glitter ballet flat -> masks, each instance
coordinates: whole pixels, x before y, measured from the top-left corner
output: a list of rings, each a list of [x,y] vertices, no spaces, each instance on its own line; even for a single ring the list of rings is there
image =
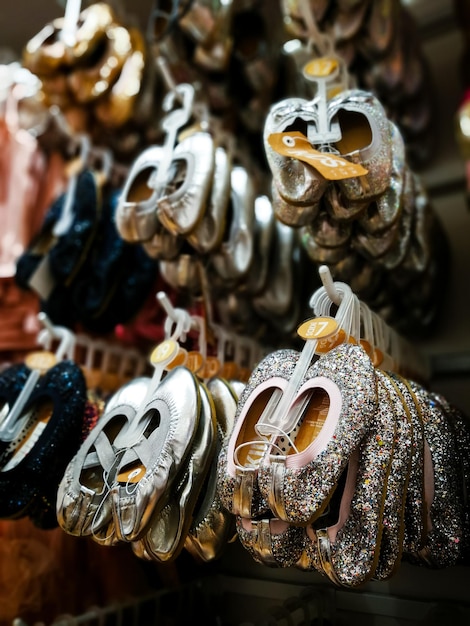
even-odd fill
[[[401,563],[404,546],[406,501],[408,492],[408,486],[412,470],[413,454],[413,424],[411,415],[398,388],[392,379],[384,372],[378,369],[377,374],[379,383],[387,390],[396,423],[396,429],[395,444],[390,472],[388,477],[383,516],[385,522],[383,526],[379,560],[373,576],[374,580],[387,580],[397,571]]]
[[[120,448],[119,461],[115,465],[110,480],[113,486],[111,492],[114,525],[118,540],[128,542],[137,540],[144,534],[152,516],[164,507],[170,495],[175,479],[187,456],[197,428],[201,407],[201,400],[198,381],[189,369],[181,366],[170,371],[160,382],[145,406],[141,408],[131,427],[119,443]]]
[[[163,562],[170,562],[176,559],[183,548],[193,517],[194,510],[215,451],[216,418],[214,405],[206,387],[202,383],[200,387],[201,403],[201,409],[197,429],[186,458],[169,493],[168,500],[163,509],[158,511],[152,518],[143,537],[139,541],[143,547],[137,546],[137,553],[144,552],[147,559]]]
[[[374,420],[361,443],[349,456],[341,494],[335,494],[336,498],[330,500],[330,518],[335,522],[325,527],[323,518],[313,524],[315,532],[320,563],[325,574],[337,585],[348,587],[355,587],[363,584],[373,577],[379,560],[385,515],[385,502],[395,445],[396,423],[392,404],[386,388],[379,382],[377,383],[378,404]]]
[[[412,429],[411,433],[413,450],[405,504],[405,525],[403,543],[403,553],[416,553],[423,547],[427,532],[427,515],[425,497],[425,475],[424,471],[426,450],[422,406],[408,380],[392,372],[386,374],[392,381],[396,390],[401,398],[405,410],[411,419]]]
[[[288,522],[302,524],[310,523],[323,512],[352,451],[357,448],[370,428],[377,409],[377,382],[374,366],[361,346],[349,344],[342,344],[320,357],[308,371],[305,382],[301,384],[288,410],[295,418],[287,416],[287,421],[297,424],[296,434],[288,436],[290,447],[287,454],[279,453],[279,441],[274,440],[277,449],[263,455],[258,470],[258,485],[261,493],[275,516]]]
[[[457,565],[462,562],[466,540],[463,534],[465,525],[464,494],[460,477],[460,458],[454,431],[442,407],[431,398],[423,387],[413,381],[409,381],[422,408],[426,454],[424,459],[425,489],[425,500],[427,507],[427,534],[422,548],[416,553],[406,556],[415,563],[436,569]]]
[[[267,115],[263,133],[264,146],[268,164],[273,177],[273,185],[281,198],[288,204],[296,206],[289,218],[284,210],[283,221],[293,226],[305,225],[316,215],[318,204],[328,185],[328,181],[315,169],[302,161],[295,158],[284,156],[278,152],[272,147],[269,139],[271,135],[284,132],[297,130],[305,133],[308,124],[316,125],[318,121],[315,109],[307,100],[300,98],[289,98],[274,105]],[[272,200],[275,204],[275,194]]]
[[[375,197],[385,192],[390,183],[392,167],[392,128],[383,106],[373,94],[359,89],[352,89],[343,92],[331,99],[328,103],[328,114],[331,119],[336,118],[341,129],[342,137],[334,146],[345,159],[363,166],[369,172],[361,176],[343,179],[337,182],[346,199],[350,201],[361,201]]]
[[[246,518],[251,518],[269,510],[267,502],[262,498],[257,485],[257,474],[260,461],[268,446],[269,440],[257,434],[256,429],[257,423],[268,404],[277,404],[298,359],[299,353],[293,350],[280,350],[272,353],[260,361],[250,376],[238,402],[234,427],[225,441],[219,456],[217,475],[217,488],[222,505],[230,512]]]
[[[214,403],[216,416],[216,446],[206,480],[201,489],[201,494],[194,510],[192,520],[184,544],[185,550],[191,554],[196,561],[203,562],[214,561],[221,556],[227,544],[236,538],[235,517],[222,506],[217,490],[217,467],[219,454],[226,437],[231,432],[233,428],[238,399],[239,395],[228,382],[220,378],[216,377],[208,380],[207,387]]]
[[[67,465],[80,446],[86,401],[86,382],[80,367],[73,362],[66,360],[56,364],[45,373],[29,397],[21,414],[28,417],[27,423],[10,449],[8,459],[4,458],[0,472],[0,518],[15,518],[24,516],[32,503],[44,498],[53,501],[56,495],[59,484]]]
[[[249,553],[255,561],[269,567],[285,568],[297,566],[298,561],[302,559],[305,545],[305,533],[303,527],[289,524],[281,520],[271,518],[257,519],[247,519],[236,515],[236,526],[238,538],[241,544]]]
[[[108,401],[100,418],[68,465],[58,488],[56,504],[57,519],[61,528],[69,534],[77,536],[93,535],[93,538],[100,542],[111,540],[109,528],[112,517],[112,510],[108,478],[116,461],[119,448],[116,443],[131,423],[145,395],[150,378],[140,377],[131,381],[116,391]]]

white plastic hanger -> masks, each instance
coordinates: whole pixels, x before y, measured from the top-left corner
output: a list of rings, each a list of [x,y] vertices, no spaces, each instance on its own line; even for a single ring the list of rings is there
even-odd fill
[[[17,438],[29,419],[29,414],[21,416],[25,406],[40,377],[45,372],[44,368],[40,367],[32,367],[31,371],[22,389],[15,402],[5,417],[0,426],[0,439],[4,441],[12,441]],[[42,312],[38,314],[38,320],[42,323],[45,328],[40,331],[38,335],[38,343],[43,346],[48,351],[54,340],[60,342],[54,353],[46,353],[48,367],[64,359],[73,359],[75,347],[75,334],[67,328],[53,325],[45,314]],[[38,353],[40,358],[42,353]]]
[[[303,334],[306,338],[305,343],[297,363],[284,391],[274,392],[271,397],[256,427],[259,435],[268,435],[282,431],[289,434],[296,425],[298,414],[301,409],[294,411],[290,410],[294,398],[307,371],[311,364],[320,341],[333,337],[341,329],[351,327],[355,308],[354,296],[350,288],[344,284],[344,291],[335,316],[316,317],[306,322],[300,326],[306,326],[306,330]],[[324,286],[313,295],[310,304],[315,304],[322,294],[322,289],[326,293],[326,286],[329,282],[329,271],[320,273]]]

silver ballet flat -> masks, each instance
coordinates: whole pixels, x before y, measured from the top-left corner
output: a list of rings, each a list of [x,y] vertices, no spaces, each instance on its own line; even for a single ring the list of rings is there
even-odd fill
[[[182,169],[184,173],[182,182],[177,184],[176,189],[170,192],[164,190],[157,200],[157,216],[168,231],[176,235],[186,235],[193,231],[202,218],[204,213],[214,174],[215,154],[215,149],[212,136],[206,132],[196,132],[181,140],[174,148],[172,156],[172,163],[166,188],[173,186],[171,176],[179,176],[178,171]]]
[[[216,437],[216,425],[215,408],[209,397],[205,386],[201,384],[200,388],[201,402],[201,412],[196,432],[184,464],[181,468],[175,485],[171,487],[167,503],[162,510],[157,512],[152,518],[144,536],[140,539],[146,558],[160,562],[169,562],[174,560],[180,553],[184,546],[185,541],[193,516],[193,512],[215,452]]]
[[[129,430],[140,404],[145,397],[150,379],[146,377],[138,377],[122,387],[109,399],[100,418],[70,462],[58,487],[56,506],[57,517],[59,525],[66,533],[76,536],[91,536],[101,542],[112,540],[115,532],[110,530],[112,519],[112,507],[110,493],[110,474],[115,463],[118,450],[116,443],[116,437]]]
[[[140,411],[133,425],[118,442],[121,450],[120,457],[111,477],[113,486],[111,492],[114,524],[117,538],[121,541],[130,542],[137,540],[144,534],[152,517],[162,510],[169,498],[173,484],[190,451],[199,421],[201,406],[199,383],[193,374],[185,367],[179,366],[167,373],[158,385],[149,401]]]
[[[266,195],[256,196],[255,203],[255,215],[253,235],[254,235],[254,245],[253,249],[254,259],[252,265],[257,271],[249,271],[243,282],[243,287],[246,292],[254,296],[262,292],[267,283],[270,266],[272,247],[274,245],[276,222],[271,202]]]
[[[253,257],[253,228],[255,216],[255,192],[252,178],[246,169],[238,164],[232,168],[231,177],[231,223],[226,225],[226,233],[219,248],[212,252],[209,262],[216,274],[225,281],[239,281],[248,271],[251,265]]]
[[[151,185],[151,180],[158,168],[162,158],[163,150],[162,146],[151,146],[139,155],[132,165],[123,187],[116,210],[115,219],[117,229],[121,237],[127,242],[147,242],[158,232],[158,223],[156,210],[158,193]]]

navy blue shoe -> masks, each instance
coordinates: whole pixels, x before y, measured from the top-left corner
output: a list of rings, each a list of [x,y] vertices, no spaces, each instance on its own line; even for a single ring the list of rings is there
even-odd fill
[[[21,433],[15,441],[14,451],[10,447],[8,458],[0,465],[0,519],[14,519],[28,515],[31,507],[42,501],[50,501],[55,507],[55,496],[61,479],[68,463],[80,446],[87,395],[86,381],[80,367],[72,361],[61,361],[45,373],[29,397],[19,419],[28,416],[27,427],[22,429]]]

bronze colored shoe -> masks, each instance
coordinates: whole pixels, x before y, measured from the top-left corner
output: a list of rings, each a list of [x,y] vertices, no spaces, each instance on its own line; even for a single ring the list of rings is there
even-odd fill
[[[97,60],[93,57],[93,63],[91,67],[87,65],[74,68],[68,78],[68,84],[74,98],[78,103],[83,104],[92,102],[106,94],[117,80],[126,60],[130,57],[132,50],[130,32],[122,26],[113,23],[105,32],[102,43],[102,53]]]
[[[236,525],[238,537],[241,544],[250,554],[255,561],[269,567],[278,568],[295,567],[302,558],[305,544],[305,531],[304,527],[288,524],[280,520],[270,518],[258,519],[247,519],[236,515]]]
[[[138,29],[129,29],[130,41],[130,51],[126,56],[119,74],[113,83],[110,81],[107,89],[94,104],[93,111],[98,121],[106,128],[119,128],[132,119],[139,119],[139,99],[144,100],[145,80],[150,72],[145,66],[149,66],[147,51],[143,37]]]
[[[81,62],[93,53],[104,37],[106,31],[114,21],[114,15],[110,7],[106,2],[94,4],[81,11],[76,30],[71,45],[63,35],[64,18],[57,18],[47,25],[27,43],[23,55],[23,64],[36,75],[51,75],[66,68],[70,68]]]

